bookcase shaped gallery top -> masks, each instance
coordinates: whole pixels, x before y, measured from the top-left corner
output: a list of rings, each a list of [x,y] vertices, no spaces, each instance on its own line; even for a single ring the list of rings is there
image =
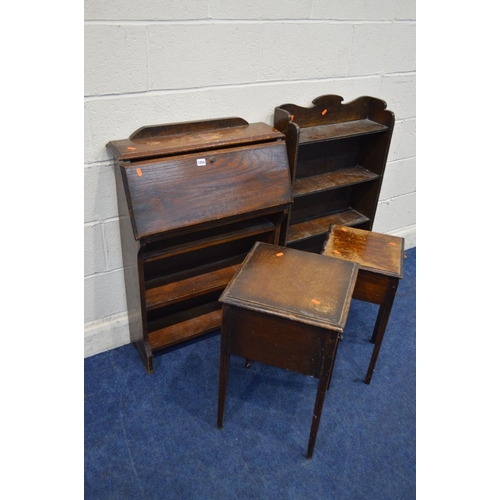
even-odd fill
[[[286,245],[298,249],[320,253],[327,233],[332,224],[342,225],[371,230],[374,221],[395,121],[393,112],[386,110],[386,102],[377,98],[364,96],[344,104],[341,95],[324,95],[312,100],[312,107],[303,107],[293,104],[285,104],[275,107],[274,126],[286,136],[287,150],[292,180],[293,204],[287,218],[287,230]]]
[[[166,349],[219,329],[221,324],[221,304],[218,299],[256,241],[279,245],[285,245],[286,223],[292,199],[288,160],[284,134],[264,123],[250,124],[239,117],[226,118],[141,127],[127,139],[108,142],[107,148],[114,155],[123,260],[131,342],[138,350],[148,374],[153,372],[153,357]]]

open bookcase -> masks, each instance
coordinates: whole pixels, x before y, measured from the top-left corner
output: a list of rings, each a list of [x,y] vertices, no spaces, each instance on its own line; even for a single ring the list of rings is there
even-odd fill
[[[287,216],[292,199],[288,160],[284,135],[272,127],[263,123],[249,124],[241,118],[221,118],[221,119],[142,127],[127,139],[109,142],[107,147],[114,156],[124,270],[131,341],[138,350],[147,371],[153,373],[153,356],[170,347],[219,329],[221,324],[221,305],[217,300],[256,241],[285,245]]]
[[[287,246],[320,254],[327,231],[332,224],[345,225],[368,230],[372,229],[394,126],[394,114],[386,109],[386,102],[373,97],[361,97],[342,105],[343,98],[336,95],[324,95],[313,100],[311,107],[307,108],[292,104],[284,104],[275,108],[274,126],[286,135],[294,202],[287,221]]]

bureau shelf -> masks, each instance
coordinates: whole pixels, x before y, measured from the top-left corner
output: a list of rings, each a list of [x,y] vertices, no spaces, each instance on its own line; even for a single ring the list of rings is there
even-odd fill
[[[276,228],[274,224],[266,218],[262,217],[257,219],[245,220],[239,222],[222,226],[208,230],[195,232],[165,241],[155,242],[148,245],[144,255],[144,261],[145,263],[201,249],[240,239],[247,237],[261,234],[274,232]]]
[[[151,323],[149,326],[150,332],[148,338],[152,351],[156,352],[164,350],[168,348],[211,332],[220,328],[222,313],[221,305],[217,301],[213,301],[197,308],[186,311],[179,312],[168,317],[168,324],[162,326],[162,323]]]
[[[341,96],[325,95],[312,100],[312,107],[303,107],[293,104],[284,104],[275,108],[274,126],[286,136],[292,186],[293,204],[287,216],[287,228],[286,245],[292,247],[317,253],[321,252],[324,237],[332,224],[341,224],[368,230],[372,229],[381,188],[394,125],[394,114],[386,109],[386,103],[380,99],[365,96],[344,104]]]
[[[171,304],[216,291],[224,289],[239,268],[246,254],[242,254],[231,259],[201,268],[193,268],[189,273],[177,274],[163,278],[157,279],[152,283],[146,283],[146,289],[145,293],[146,303],[146,309],[149,311],[170,305]]]

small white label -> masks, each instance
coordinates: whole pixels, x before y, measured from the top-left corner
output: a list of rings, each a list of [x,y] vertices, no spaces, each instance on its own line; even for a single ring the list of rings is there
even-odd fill
[[[204,159],[197,159],[197,166],[205,166],[206,164],[206,160]]]

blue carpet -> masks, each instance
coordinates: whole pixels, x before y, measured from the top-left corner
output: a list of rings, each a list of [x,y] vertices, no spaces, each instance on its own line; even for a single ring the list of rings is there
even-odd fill
[[[155,358],[155,374],[147,374],[136,351],[129,345],[85,359],[85,499],[204,499],[276,499],[403,500],[416,498],[416,251],[414,247],[406,252],[404,279],[400,283],[382,347],[370,386],[363,383],[373,346],[369,342],[377,311],[374,305],[353,300],[343,340],[340,344],[331,385],[326,397],[313,458],[305,459],[318,380],[256,363],[246,370],[242,358],[232,356],[223,430],[216,428],[220,338],[218,334]]]

